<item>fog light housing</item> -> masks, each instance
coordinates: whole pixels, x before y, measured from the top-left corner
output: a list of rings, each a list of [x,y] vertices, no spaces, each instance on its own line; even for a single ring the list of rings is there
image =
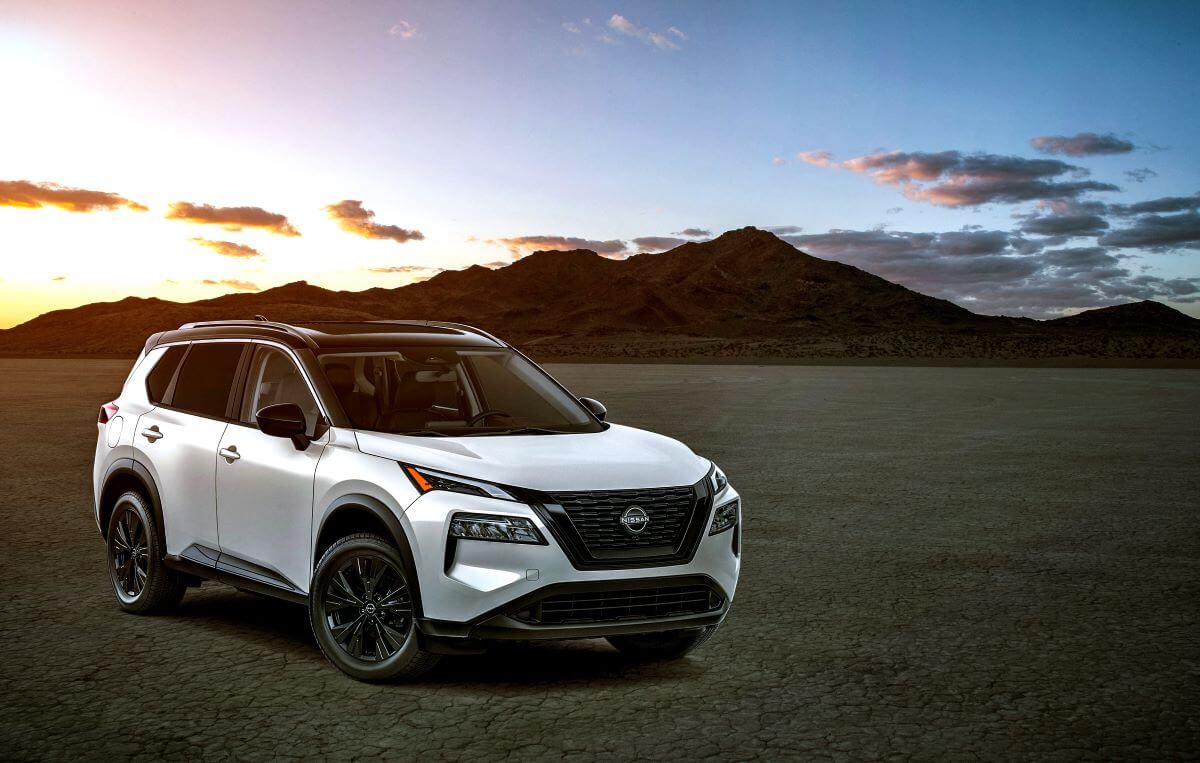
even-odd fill
[[[450,520],[449,537],[455,539],[546,545],[546,541],[531,520],[523,517],[496,515],[456,513]]]
[[[718,507],[714,513],[714,517],[710,526],[709,535],[714,535],[725,531],[735,526],[738,522],[740,511],[740,499],[735,499]]]

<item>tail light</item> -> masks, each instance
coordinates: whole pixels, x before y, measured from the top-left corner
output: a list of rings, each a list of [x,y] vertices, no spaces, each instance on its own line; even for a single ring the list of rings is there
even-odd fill
[[[105,424],[109,422],[118,412],[118,406],[114,403],[109,402],[101,406],[98,419],[98,423]]]

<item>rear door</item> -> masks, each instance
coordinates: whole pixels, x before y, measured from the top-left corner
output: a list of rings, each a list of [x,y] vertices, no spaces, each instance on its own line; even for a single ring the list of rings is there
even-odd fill
[[[135,457],[145,464],[155,479],[160,493],[168,554],[185,556],[199,562],[213,565],[218,547],[215,482],[216,452],[228,423],[234,382],[248,344],[244,342],[214,341],[191,344],[155,408],[139,417],[135,437]],[[149,388],[163,380],[150,379]]]
[[[265,406],[295,402],[305,413],[310,438],[315,435],[323,415],[309,382],[288,352],[276,347],[257,343],[250,361],[238,418],[229,425],[221,439],[216,466],[217,518],[220,534],[220,569],[272,585],[301,592],[308,591],[311,567],[310,553],[315,470],[327,442],[327,434],[310,443],[306,450],[298,450],[290,439],[268,436],[259,430],[254,415]]]

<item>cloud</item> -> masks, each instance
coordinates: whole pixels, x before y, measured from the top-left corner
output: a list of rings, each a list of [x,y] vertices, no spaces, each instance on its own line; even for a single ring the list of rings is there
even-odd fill
[[[818,150],[816,151],[809,151],[799,152],[795,157],[800,161],[820,167],[829,167],[835,164],[831,153],[824,150]]]
[[[59,275],[51,278],[51,281],[56,282],[61,282],[67,280],[68,276],[66,275]]]
[[[1133,215],[1147,213],[1169,213],[1187,211],[1194,211],[1200,208],[1200,192],[1194,195],[1182,197],[1178,196],[1159,198],[1127,205],[1114,205],[1109,209],[1116,214],[1123,215]]]
[[[1038,151],[1049,154],[1067,155],[1072,157],[1119,154],[1132,152],[1136,146],[1130,142],[1119,138],[1111,133],[1102,135],[1094,133],[1087,132],[1069,136],[1042,136],[1031,139],[1030,143]]]
[[[389,266],[368,268],[368,272],[384,274],[411,274],[416,273],[435,274],[443,272],[444,268],[416,265],[400,265],[398,266]]]
[[[563,29],[570,33],[575,34],[581,34],[582,30],[580,26],[573,22],[566,22],[562,24]]]
[[[682,41],[686,41],[689,39],[687,34],[686,34],[676,27],[670,26],[667,30],[668,34],[677,38]]]
[[[607,257],[619,258],[628,253],[627,243],[622,240],[595,240],[568,236],[546,235],[529,235],[523,236],[483,240],[486,243],[504,247],[517,259],[536,251],[569,251],[579,249],[587,249]]]
[[[1193,211],[1168,216],[1149,214],[1139,217],[1131,226],[1113,231],[1099,238],[1098,243],[1105,246],[1147,249],[1153,251],[1164,251],[1181,248],[1192,249],[1200,249],[1200,213]]]
[[[799,234],[803,231],[803,227],[794,225],[783,225],[779,226],[768,226],[764,229],[779,236]]]
[[[935,233],[875,230],[834,230],[821,234],[783,236],[786,240],[806,252],[843,262],[925,293],[944,298],[983,313],[1022,314],[1035,317],[1051,317],[1073,308],[1102,306],[1137,299],[1184,299],[1200,295],[1200,279],[1164,279],[1154,276],[1132,274],[1119,258],[1103,246],[1049,249],[1009,231],[969,230]]]
[[[632,241],[641,252],[660,252],[675,248],[685,243],[689,243],[687,239],[682,238],[659,236],[636,237]]]
[[[223,279],[219,280],[205,279],[200,282],[204,285],[225,287],[241,291],[259,291],[260,287],[253,283],[247,281],[235,279]]]
[[[134,211],[147,211],[147,207],[115,193],[74,188],[51,183],[39,183],[23,180],[15,181],[0,181],[0,206],[34,209],[52,207],[72,212],[83,213],[98,211],[109,211],[125,207]]]
[[[400,38],[404,40],[409,40],[418,36],[418,27],[405,20],[399,20],[389,28],[388,33],[391,36]]]
[[[1102,215],[1107,211],[1108,206],[1100,202],[1084,202],[1055,200],[1039,204],[1042,208],[1050,210],[1052,214],[1044,215],[1037,214],[1024,216],[1020,229],[1027,233],[1048,236],[1080,236],[1097,235],[1109,228],[1109,224]]]
[[[672,37],[682,41],[686,39],[679,30],[675,28],[675,34],[671,33],[669,28],[667,34],[655,32],[645,27],[641,27],[620,14],[613,14],[608,23],[609,28],[621,34],[641,40],[645,43],[664,50],[679,50],[680,46]]]
[[[226,241],[212,240],[194,237],[190,241],[192,241],[215,252],[220,255],[235,258],[252,258],[262,256],[259,251],[247,245]]]
[[[772,164],[775,166],[782,166],[786,165],[787,161],[784,157],[778,156],[772,157]]]
[[[328,216],[336,221],[341,229],[364,238],[390,240],[400,243],[405,243],[411,240],[424,240],[424,235],[418,230],[411,230],[392,225],[386,225],[374,222],[375,213],[364,208],[359,200],[344,200],[325,207]]]
[[[505,267],[511,263],[511,261],[503,260],[499,261],[494,261],[481,264],[481,268],[482,267],[495,270]]]
[[[1089,174],[1086,169],[1051,159],[1032,159],[983,153],[967,154],[958,151],[926,152],[879,152],[854,158],[840,163],[834,162],[827,151],[799,153],[801,159],[811,164],[869,174],[879,183],[901,186],[903,194],[911,200],[952,207],[978,206],[989,203],[1015,203],[1048,199],[1074,199],[1087,192],[1120,190],[1115,185],[1087,180],[1058,180],[1063,175],[1079,179]]]
[[[174,202],[169,205],[165,218],[197,224],[205,224],[218,225],[228,231],[239,231],[245,228],[252,228],[290,237],[300,236],[299,231],[293,227],[285,215],[269,212],[259,207],[217,207],[206,204],[195,204],[187,202]]]
[[[1158,176],[1158,173],[1148,168],[1140,168],[1138,169],[1128,170],[1123,173],[1133,182],[1142,183],[1147,180]]]
[[[673,232],[672,235],[692,238],[707,237],[711,237],[711,231],[707,229],[693,228],[685,228],[680,231]]]

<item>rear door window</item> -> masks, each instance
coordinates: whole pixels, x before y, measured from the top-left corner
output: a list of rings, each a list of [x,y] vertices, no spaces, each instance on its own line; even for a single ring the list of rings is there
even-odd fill
[[[174,408],[212,418],[225,418],[230,395],[245,344],[229,342],[194,343],[183,362],[170,404]]]
[[[148,397],[151,402],[157,405],[162,403],[179,363],[187,349],[187,344],[183,345],[175,345],[167,348],[147,377],[146,384]]]

